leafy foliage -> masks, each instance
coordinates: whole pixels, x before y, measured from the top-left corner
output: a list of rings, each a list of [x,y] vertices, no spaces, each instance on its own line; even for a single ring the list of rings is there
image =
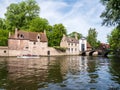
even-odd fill
[[[116,28],[110,33],[112,34],[108,35],[108,41],[110,45],[110,48],[116,51],[119,49],[120,49],[120,28]]]
[[[75,34],[77,34],[78,39],[82,38],[83,35],[77,32],[73,32],[67,35],[74,38],[75,38]]]
[[[106,6],[105,11],[101,14],[101,18],[103,18],[103,23],[101,24],[106,25],[115,25],[120,26],[120,0],[101,0],[102,3],[104,3],[102,4]]]
[[[112,34],[108,35],[108,41],[110,45],[111,49],[115,50],[116,51],[120,49],[120,0],[101,0],[101,1],[105,7],[106,7],[104,12],[101,14],[101,18],[103,18],[103,25],[111,25],[109,26],[114,25],[117,27],[110,33]],[[116,52],[115,52],[116,54],[118,53]],[[120,50],[119,53],[120,55]]]
[[[48,21],[47,20],[43,18],[38,17],[36,18],[31,21],[29,26],[31,31],[38,32],[44,32],[42,31],[47,30],[48,25]]]
[[[66,50],[66,48],[65,47],[55,46],[54,47],[54,48],[60,51],[65,52]]]
[[[48,42],[49,40],[48,45],[51,46],[59,46],[60,44],[61,39],[62,39],[64,33],[66,35],[67,32],[65,27],[61,24],[55,24],[49,32],[48,35]]]
[[[8,30],[14,30],[17,26],[17,28],[21,28],[21,27],[26,29],[27,27],[28,29],[28,25],[31,20],[38,16],[39,12],[39,8],[40,9],[35,0],[25,0],[27,1],[23,1],[17,4],[13,3],[9,5],[11,6],[7,7],[7,12],[5,13],[6,19],[6,25]]]
[[[9,34],[8,30],[0,30],[0,46],[7,46],[8,42],[8,32]]]
[[[97,34],[96,29],[94,29],[90,28],[88,32],[87,40],[92,47],[92,48],[96,48],[100,45],[100,41],[97,41]]]
[[[0,29],[3,29],[1,30],[6,29],[5,24],[5,20],[1,18],[0,19]]]

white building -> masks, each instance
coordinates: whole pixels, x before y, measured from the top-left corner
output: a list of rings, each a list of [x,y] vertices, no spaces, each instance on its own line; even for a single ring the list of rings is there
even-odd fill
[[[79,50],[82,51],[82,52],[87,50],[87,42],[86,37],[85,39],[84,37],[80,39],[79,42]]]

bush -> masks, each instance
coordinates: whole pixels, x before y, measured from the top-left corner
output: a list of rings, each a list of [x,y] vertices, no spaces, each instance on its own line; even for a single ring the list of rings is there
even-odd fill
[[[65,52],[66,50],[66,48],[65,47],[55,46],[54,47],[55,49],[60,51]]]

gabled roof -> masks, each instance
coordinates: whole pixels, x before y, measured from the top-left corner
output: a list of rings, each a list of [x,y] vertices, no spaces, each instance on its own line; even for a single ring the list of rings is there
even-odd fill
[[[87,42],[87,48],[92,48],[90,44]]]
[[[69,37],[65,37],[65,40],[69,43],[79,43],[79,40],[78,40],[74,38]]]
[[[37,41],[38,35],[40,35],[40,37],[39,37],[41,42],[47,42],[48,41],[47,38],[46,34],[45,34],[41,32],[40,33],[36,32],[29,32],[20,30],[18,31],[17,32],[17,36],[15,32],[15,34],[10,36],[9,39],[19,39],[24,40]],[[21,34],[23,37],[24,38],[21,38]]]

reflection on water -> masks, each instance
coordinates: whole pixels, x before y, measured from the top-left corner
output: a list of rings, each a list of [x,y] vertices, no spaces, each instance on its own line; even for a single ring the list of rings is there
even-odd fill
[[[6,58],[0,58],[0,89],[5,90],[119,90],[120,88],[120,62],[119,58],[111,58],[93,57],[73,56],[61,56],[57,57],[42,57],[38,59],[18,59],[14,57]]]

